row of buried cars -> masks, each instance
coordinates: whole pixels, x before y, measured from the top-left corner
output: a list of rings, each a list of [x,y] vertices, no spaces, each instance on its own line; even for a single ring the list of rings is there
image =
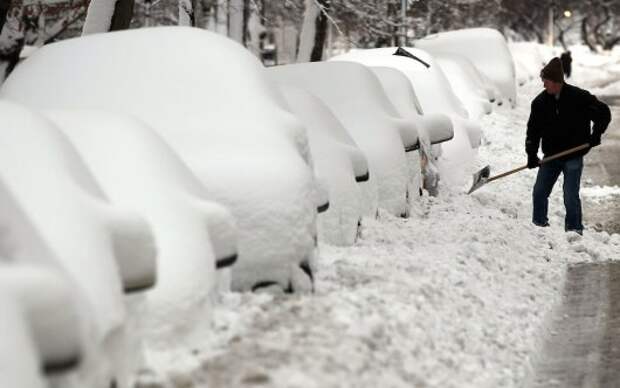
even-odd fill
[[[467,164],[472,161],[483,134],[477,119],[499,104],[515,105],[515,71],[502,35],[486,28],[448,32],[417,41],[416,47],[355,50],[323,62],[266,67],[241,46],[226,38],[200,29],[160,27],[87,36],[44,46],[23,61],[0,88],[0,251],[0,304],[2,308],[0,347],[0,379],[6,387],[129,387],[141,373],[159,373],[207,344],[218,294],[228,291],[311,291],[317,266],[319,242],[340,245],[354,245],[365,217],[377,217],[380,211],[408,218],[410,206],[420,195],[436,195],[440,189],[465,179]]]

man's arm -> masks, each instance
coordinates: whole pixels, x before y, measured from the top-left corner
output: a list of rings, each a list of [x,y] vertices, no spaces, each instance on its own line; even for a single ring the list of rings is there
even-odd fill
[[[525,144],[525,148],[527,155],[527,165],[530,169],[538,167],[540,163],[540,161],[537,155],[542,135],[542,131],[540,127],[540,114],[534,100],[531,105],[531,110],[527,125],[527,131]]]
[[[599,145],[601,136],[607,128],[611,120],[611,113],[609,107],[604,103],[599,100],[592,94],[588,93],[587,96],[587,102],[586,111],[589,119],[593,122],[591,138],[590,139],[590,145],[593,146]]]
[[[527,125],[527,131],[525,145],[525,150],[528,155],[537,155],[540,142],[542,135],[542,131],[540,127],[540,114],[536,106],[535,102],[532,102],[530,114]]]

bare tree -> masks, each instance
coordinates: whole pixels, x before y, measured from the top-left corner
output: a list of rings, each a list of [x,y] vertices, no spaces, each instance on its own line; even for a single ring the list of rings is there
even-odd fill
[[[192,1],[188,0],[178,0],[179,13],[178,20],[179,20],[178,24],[182,26],[196,26],[195,20],[195,16]]]
[[[306,0],[304,18],[300,36],[300,44],[297,58],[297,62],[321,61],[323,56],[323,51],[327,35],[328,12],[330,8],[330,0]]]
[[[10,0],[0,0],[0,33],[6,20],[7,14],[10,7]]]
[[[128,29],[130,25],[133,16],[134,0],[91,0],[88,9],[85,23],[83,29],[83,35],[118,30]]]

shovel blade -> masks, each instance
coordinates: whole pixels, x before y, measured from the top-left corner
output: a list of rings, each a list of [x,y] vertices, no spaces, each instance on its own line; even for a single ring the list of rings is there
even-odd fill
[[[490,176],[490,166],[488,165],[483,168],[477,172],[473,174],[473,183],[470,189],[466,194],[470,194],[474,191],[486,184],[488,179]]]

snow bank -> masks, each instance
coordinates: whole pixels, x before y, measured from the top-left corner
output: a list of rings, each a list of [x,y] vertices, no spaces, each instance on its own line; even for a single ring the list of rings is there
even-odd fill
[[[594,202],[598,202],[609,199],[609,197],[620,196],[620,187],[616,185],[612,186],[595,186],[585,187],[580,190],[580,194],[585,197],[594,201]]]
[[[357,237],[359,224],[363,215],[363,207],[361,190],[357,181],[366,179],[369,173],[367,161],[363,153],[350,137],[340,122],[323,102],[318,98],[302,89],[291,87],[281,83],[280,88],[291,110],[304,124],[307,130],[315,168],[318,177],[324,179],[327,185],[329,194],[329,207],[326,212],[319,214],[318,222],[319,241],[339,245],[350,245],[354,243]],[[344,136],[348,139],[341,143],[338,138]]]
[[[233,264],[236,253],[236,231],[231,214],[223,207],[206,200],[206,190],[172,150],[155,132],[140,121],[124,115],[100,111],[56,111],[44,112],[69,138],[112,203],[137,212],[148,221],[153,231],[158,252],[157,285],[144,295],[138,319],[141,331],[140,336],[146,351],[146,366],[160,372],[173,369],[175,364],[190,356],[193,349],[201,346],[209,335],[212,307],[216,291],[216,268],[223,269]]]
[[[499,31],[487,28],[473,28],[445,32],[429,35],[416,41],[415,46],[428,51],[432,54],[440,52],[447,52],[461,55],[467,58],[485,75],[497,86],[503,96],[508,99],[513,108],[516,102],[515,67],[505,39]]]
[[[407,123],[398,118],[396,110],[388,99],[375,75],[366,67],[353,63],[315,62],[313,63],[279,66],[268,68],[267,73],[277,82],[302,88],[321,98],[343,124],[355,141],[365,153],[370,166],[370,179],[375,180],[378,187],[378,204],[393,214],[400,215],[408,212],[407,195],[407,173],[404,146],[401,137],[401,127],[406,127]],[[366,214],[374,214],[376,204],[375,193],[364,190],[364,201],[367,205]]]
[[[78,386],[95,383],[107,384],[115,377],[121,387],[126,386],[128,377],[125,370],[133,365],[139,357],[139,349],[126,349],[122,340],[126,313],[122,294],[123,290],[147,287],[154,283],[155,250],[150,232],[143,220],[135,215],[110,206],[96,183],[71,145],[53,125],[40,116],[16,104],[0,101],[0,111],[6,127],[0,134],[0,177],[28,218],[59,261],[60,265],[79,287],[78,293],[84,302],[80,309],[88,324],[86,360],[80,365]]]
[[[94,108],[129,113],[144,121],[167,141],[204,185],[209,199],[227,206],[235,217],[239,228],[239,255],[237,264],[233,267],[232,287],[237,290],[249,290],[256,286],[275,283],[285,290],[311,289],[311,279],[299,266],[315,259],[316,209],[320,204],[310,162],[307,140],[302,126],[283,106],[284,102],[275,87],[267,79],[260,61],[240,45],[224,37],[200,29],[179,27],[160,27],[92,35],[48,45],[38,50],[17,69],[0,89],[0,95],[38,108]]]

